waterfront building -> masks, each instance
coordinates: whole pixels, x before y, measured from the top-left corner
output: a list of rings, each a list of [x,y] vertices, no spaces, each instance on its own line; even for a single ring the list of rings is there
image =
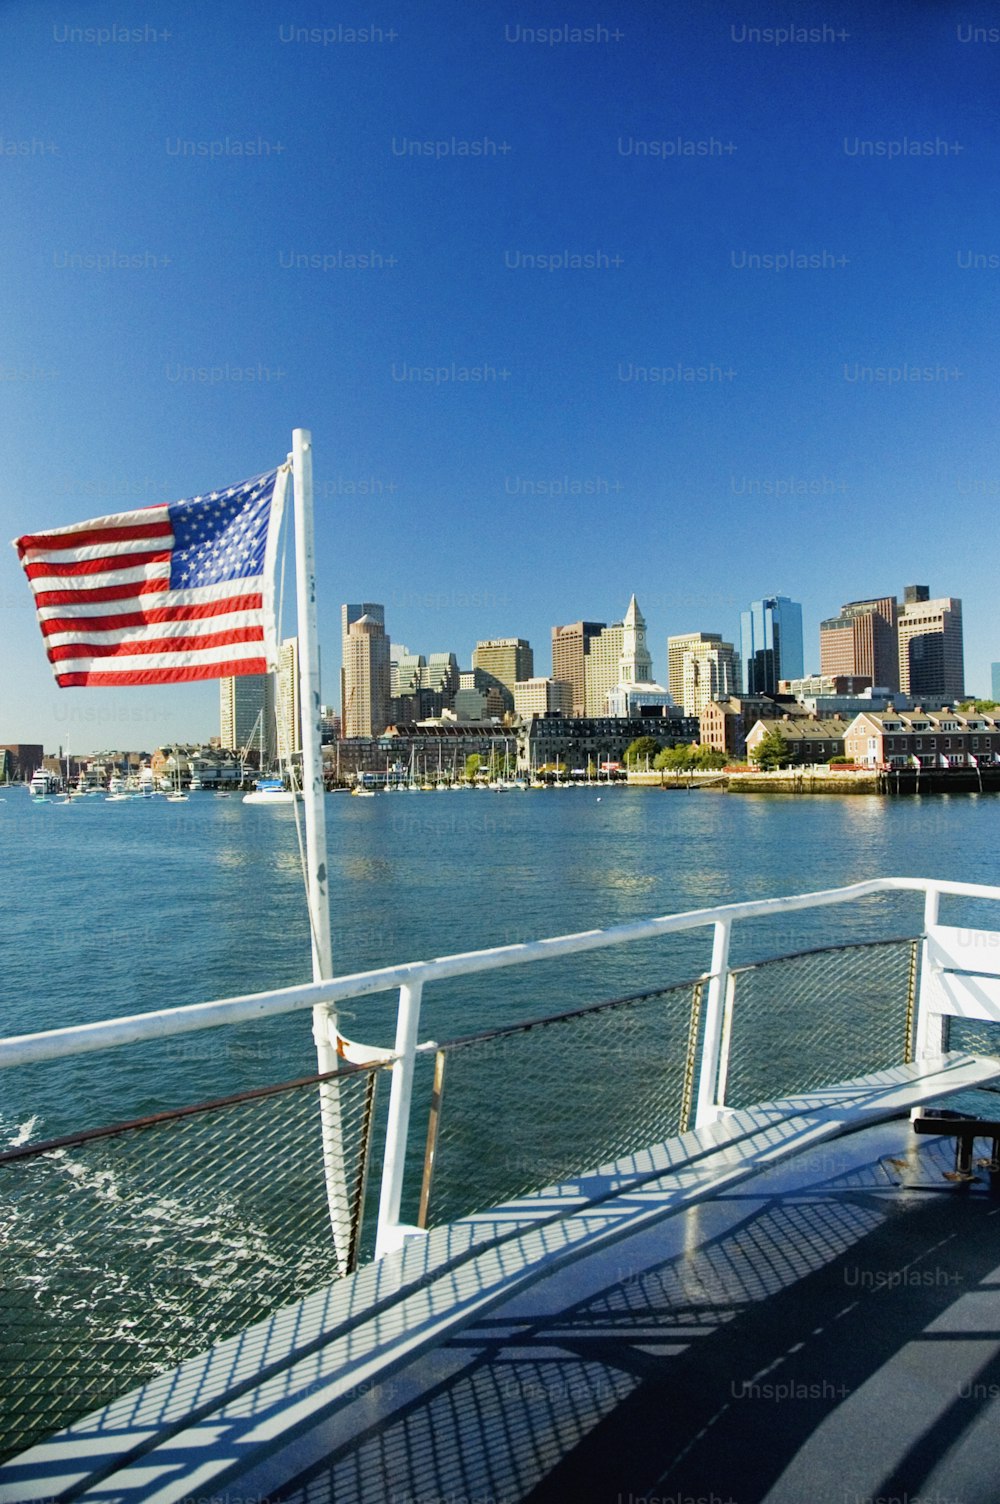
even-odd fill
[[[899,657],[899,689],[913,700],[934,696],[945,696],[949,701],[960,700],[965,696],[962,601],[955,598],[930,599],[928,587],[920,585],[906,586],[898,623]]]
[[[816,764],[828,762],[831,758],[845,756],[845,734],[847,722],[836,716],[826,719],[785,714],[779,718],[771,717],[757,719],[746,736],[746,751],[748,759],[764,737],[776,731],[780,732],[788,744],[792,762],[796,764]]]
[[[554,713],[564,717],[569,716],[572,710],[572,687],[564,681],[540,677],[533,677],[523,682],[518,682],[514,688],[514,711],[519,718],[527,719],[534,715],[543,715]]]
[[[515,683],[531,680],[534,674],[533,651],[527,639],[509,638],[478,640],[472,656],[472,666],[490,675],[501,684],[513,695]]]
[[[275,713],[276,717],[277,741],[279,757],[282,761],[289,760],[295,755],[302,754],[298,637],[283,640],[280,647]]]
[[[801,677],[803,673],[802,612],[800,604],[780,595],[776,595],[753,602],[747,610],[741,613],[741,650],[745,690],[748,695],[776,693],[779,679]]]
[[[346,721],[346,709],[349,691],[346,683],[348,651],[348,636],[351,625],[366,616],[385,627],[385,616],[384,605],[372,602],[344,603],[341,608],[341,709],[342,727]],[[349,734],[344,730],[344,735]]]
[[[737,693],[736,657],[733,644],[719,641],[690,643],[684,651],[682,662],[682,704],[685,715],[700,717],[707,703],[728,698]]]
[[[225,750],[238,753],[253,740],[255,749],[266,767],[274,761],[276,750],[276,734],[274,677],[271,673],[223,678],[219,682],[220,704],[220,747]]]
[[[758,718],[766,717],[774,718],[784,713],[791,713],[798,708],[792,696],[788,695],[770,696],[730,696],[724,700],[707,703],[699,716],[700,743],[735,759],[745,758],[747,733]]]
[[[638,737],[651,736],[664,748],[697,741],[699,727],[696,720],[665,712],[659,715],[624,718],[606,716],[596,717],[535,716],[521,723],[517,731],[518,769],[522,772],[558,764],[578,773],[585,772],[592,763],[596,768],[608,763],[620,764],[629,745]]]
[[[667,686],[676,704],[683,704],[684,688],[684,655],[690,648],[702,644],[721,644],[722,640],[721,633],[693,632],[669,636],[667,640]]]
[[[579,621],[573,624],[552,627],[552,678],[569,683],[572,689],[573,716],[584,716],[586,708],[587,684],[587,662],[592,642],[605,630],[606,623]]]
[[[370,752],[358,747],[355,759],[357,766],[384,772],[387,762],[400,769],[408,769],[412,763],[418,774],[425,772],[435,776],[439,768],[448,777],[464,778],[465,758],[475,753],[485,760],[495,751],[501,758],[506,754],[514,765],[515,731],[494,723],[465,723],[447,719],[432,722],[409,722],[388,727],[382,735],[369,743]]]
[[[909,712],[893,708],[880,712],[863,710],[848,725],[845,732],[845,751],[855,762],[871,768],[923,768],[973,767],[1000,764],[1000,715],[958,712],[948,708],[933,712],[919,706]]]
[[[43,744],[5,744],[0,750],[4,755],[4,781],[30,782],[34,774],[42,765],[44,753]]]
[[[837,617],[824,620],[820,625],[820,668],[822,676],[866,676],[871,684],[883,686],[894,692],[900,690],[899,669],[898,604],[894,595],[875,599],[846,603]]]
[[[349,738],[378,736],[385,729],[390,719],[390,645],[382,623],[375,617],[365,614],[350,623],[348,630],[343,682],[346,695],[343,718],[344,735]]]

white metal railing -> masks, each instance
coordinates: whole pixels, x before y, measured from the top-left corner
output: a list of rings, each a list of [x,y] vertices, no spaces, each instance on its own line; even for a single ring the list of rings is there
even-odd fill
[[[348,1045],[345,1052],[352,1059],[392,1058],[392,1081],[381,1184],[376,1251],[377,1258],[418,1230],[399,1223],[416,1055],[437,1047],[434,1042],[418,1042],[422,991],[428,983],[567,956],[711,926],[713,941],[710,969],[702,979],[708,983],[704,1037],[695,1120],[696,1127],[714,1121],[725,1108],[720,1087],[726,1075],[725,1001],[729,984],[729,941],[734,922],[850,902],[880,893],[911,891],[925,894],[917,1028],[918,1052],[929,1055],[940,1052],[941,1034],[934,1020],[955,1011],[1000,1022],[1000,983],[992,990],[980,1013],[969,1013],[967,992],[961,1010],[950,1001],[955,991],[933,983],[943,968],[939,951],[929,952],[927,936],[937,927],[940,896],[945,895],[1000,901],[1000,886],[903,877],[871,879],[839,888],[693,910],[619,926],[382,968],[287,988],[0,1040],[0,1067],[39,1062],[130,1043],[162,1039],[207,1028],[262,1019],[306,1008],[333,1008],[343,1002],[398,988],[399,992],[395,1049],[389,1052]],[[961,971],[974,977],[989,967],[970,965]],[[950,957],[952,975],[957,971],[953,947]],[[967,931],[969,935],[990,936],[990,931]],[[979,960],[987,953],[980,942]]]

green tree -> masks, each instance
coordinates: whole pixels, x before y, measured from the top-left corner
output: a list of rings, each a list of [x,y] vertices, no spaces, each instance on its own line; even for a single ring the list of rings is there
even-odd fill
[[[482,759],[480,753],[472,753],[467,756],[465,763],[465,776],[467,782],[475,782],[479,770]]]
[[[787,740],[779,729],[775,728],[765,734],[750,754],[750,758],[763,771],[784,768],[792,762],[792,755]]]
[[[624,760],[627,766],[634,766],[640,764],[645,765],[647,757],[652,761],[661,750],[661,744],[654,738],[650,736],[640,736],[632,741],[624,753]]]
[[[707,745],[700,745],[695,748],[696,767],[701,770],[717,770],[726,766],[728,759],[724,753]]]
[[[694,765],[693,757],[694,749],[693,744],[680,744],[662,750],[656,758],[653,765],[655,769],[659,771],[682,772],[691,770]]]

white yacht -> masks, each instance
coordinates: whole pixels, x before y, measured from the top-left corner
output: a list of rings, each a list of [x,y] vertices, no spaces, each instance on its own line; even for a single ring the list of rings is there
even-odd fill
[[[60,782],[57,776],[44,768],[39,768],[34,774],[29,785],[29,790],[33,799],[38,800],[49,799],[60,791]]]
[[[281,777],[263,777],[256,780],[253,790],[243,795],[243,802],[247,804],[264,805],[278,805],[291,804],[302,797],[300,792],[287,789]]]

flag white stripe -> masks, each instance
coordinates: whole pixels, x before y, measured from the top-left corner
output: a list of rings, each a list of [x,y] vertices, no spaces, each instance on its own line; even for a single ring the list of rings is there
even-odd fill
[[[111,615],[140,610],[144,607],[159,609],[166,606],[197,606],[249,595],[260,594],[262,589],[260,575],[243,579],[189,589],[158,592],[137,599],[130,605],[127,597],[120,603],[113,600],[98,602],[75,602],[65,605],[42,606],[36,609],[41,622],[53,618],[73,616],[84,619],[95,616]]]
[[[175,544],[173,531],[140,539],[123,540],[86,546],[70,546],[60,549],[50,547],[26,549],[22,561],[24,565],[43,563],[55,566],[63,562],[70,563],[94,559],[113,558],[117,555],[125,554],[170,552]]]
[[[51,590],[87,590],[128,585],[154,579],[170,579],[170,560],[164,560],[156,563],[83,576],[39,575],[30,581],[32,589],[36,594]]]
[[[79,641],[95,645],[103,645],[148,640],[151,635],[175,638],[195,638],[245,627],[261,627],[260,610],[251,610],[226,613],[192,621],[168,621],[160,623],[150,623],[104,630],[89,630],[83,623],[78,630],[50,634],[44,639],[48,648]]]
[[[88,655],[81,658],[60,660],[52,666],[56,674],[63,675],[77,672],[90,673],[125,673],[162,668],[174,668],[259,658],[264,657],[264,643],[258,642],[227,644],[199,651],[174,651],[161,653],[124,654],[97,660]]]
[[[169,504],[161,503],[149,507],[126,512],[105,515],[101,517],[56,528],[49,528],[33,536],[57,538],[69,534],[79,534],[91,531],[100,531],[120,527],[140,525],[161,522],[169,518]]]

